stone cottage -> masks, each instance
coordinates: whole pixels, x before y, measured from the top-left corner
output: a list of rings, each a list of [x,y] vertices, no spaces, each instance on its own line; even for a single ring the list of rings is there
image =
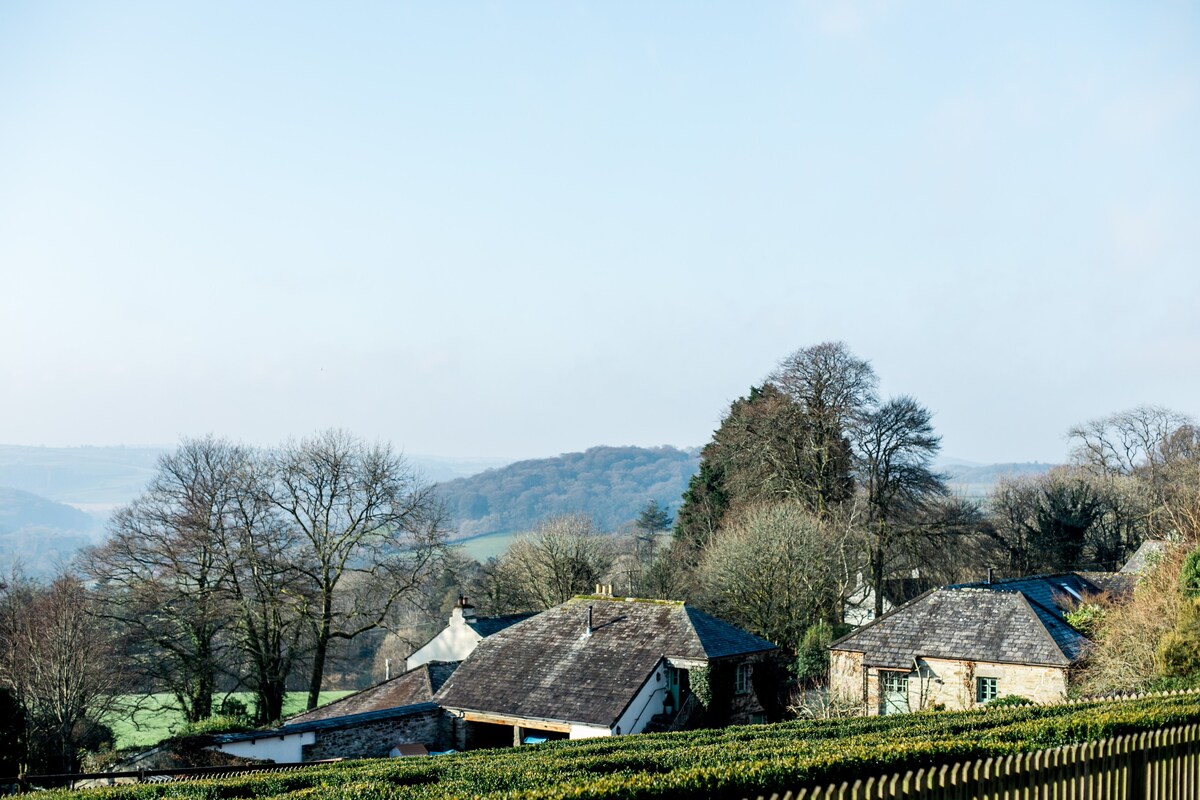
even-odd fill
[[[1089,597],[1104,594],[1120,597],[1131,593],[1136,576],[1118,573],[1067,573],[988,583],[961,584],[934,589],[830,644],[830,689],[832,697],[863,706],[869,714],[900,713],[938,707],[966,709],[1012,694],[1041,703],[1059,701],[1066,697],[1071,668],[1085,655],[1089,641],[1065,620],[1066,612]]]

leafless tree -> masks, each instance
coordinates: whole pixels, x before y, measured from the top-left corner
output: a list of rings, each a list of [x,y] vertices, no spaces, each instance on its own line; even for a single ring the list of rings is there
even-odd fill
[[[1156,471],[1169,453],[1169,448],[1164,447],[1173,433],[1185,426],[1195,425],[1189,416],[1158,406],[1141,406],[1136,408],[1091,420],[1070,430],[1068,436],[1074,445],[1072,453],[1074,463],[1088,470],[1104,475],[1131,475],[1139,471]]]
[[[501,576],[520,591],[522,610],[541,610],[560,604],[578,594],[591,592],[613,563],[614,550],[611,538],[595,532],[591,519],[584,515],[568,515],[549,519],[539,524],[533,532],[516,540],[500,561]]]
[[[886,564],[898,537],[906,528],[920,530],[920,518],[931,499],[945,496],[947,491],[942,477],[932,469],[932,461],[940,448],[940,439],[933,431],[931,413],[909,396],[890,400],[868,414],[855,429],[856,472],[866,503],[866,527],[872,589],[875,594],[875,615],[883,614],[884,582],[887,576]]]
[[[270,500],[294,529],[302,546],[296,551],[295,565],[303,574],[313,602],[310,617],[313,630],[313,650],[307,707],[316,708],[332,639],[350,640],[381,625],[396,602],[417,587],[444,551],[444,512],[431,486],[422,481],[405,459],[386,445],[369,445],[343,431],[331,430],[285,446],[275,457]]]
[[[854,356],[844,342],[827,342],[798,350],[784,359],[769,377],[769,382],[780,389],[797,407],[804,421],[805,435],[800,443],[802,447],[798,455],[806,465],[805,473],[811,477],[815,511],[821,515],[848,495],[845,477],[848,472],[847,439],[863,420],[876,401],[877,378],[869,363]]]
[[[239,474],[250,455],[245,449],[223,440],[208,437],[184,440],[176,451],[161,458],[156,476],[141,497],[113,514],[108,541],[83,555],[83,569],[96,583],[102,600],[101,615],[119,625],[133,660],[147,678],[171,692],[189,722],[210,716],[218,678],[230,659],[226,634],[232,620],[227,604],[228,566],[221,548],[239,490]]]
[[[102,719],[118,705],[120,694],[130,688],[111,629],[96,617],[94,599],[77,578],[63,574],[46,587],[16,578],[0,586],[0,682],[11,690],[23,710],[27,728],[25,737],[38,768],[53,771],[72,771],[78,768],[81,745],[103,728]]]
[[[227,524],[220,530],[219,545],[227,573],[224,590],[234,622],[230,631],[246,668],[243,680],[255,694],[255,715],[261,725],[281,719],[288,681],[308,645],[308,621],[314,597],[295,559],[300,544],[297,531],[281,522],[268,495],[269,466],[263,458],[246,458],[237,475]]]

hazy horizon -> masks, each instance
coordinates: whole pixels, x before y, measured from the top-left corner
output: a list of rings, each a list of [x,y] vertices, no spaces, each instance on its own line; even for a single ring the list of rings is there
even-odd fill
[[[907,6],[885,2],[409,4],[66,2],[16,0],[0,5],[0,442],[36,446],[153,442],[160,447],[209,432],[263,446],[333,426],[438,458],[523,459],[584,450],[599,443],[704,445],[729,405],[796,348],[839,339],[878,370],[883,395],[910,394],[932,410],[946,456],[984,463],[1065,461],[1070,425],[1145,403],[1200,414],[1200,5],[1096,3]]]

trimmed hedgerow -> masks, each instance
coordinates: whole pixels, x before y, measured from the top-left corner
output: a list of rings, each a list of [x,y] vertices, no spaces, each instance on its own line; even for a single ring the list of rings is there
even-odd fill
[[[794,788],[808,782],[829,781],[1088,741],[1123,734],[1200,721],[1200,694],[1058,706],[995,708],[982,712],[945,712],[843,720],[809,721],[578,741],[560,741],[508,750],[481,751],[433,757],[349,762],[281,774],[267,774],[185,783],[114,787],[53,796],[78,800],[237,800],[261,797],[288,800],[443,800],[463,797],[550,800],[601,798],[673,800],[699,796],[738,798]]]

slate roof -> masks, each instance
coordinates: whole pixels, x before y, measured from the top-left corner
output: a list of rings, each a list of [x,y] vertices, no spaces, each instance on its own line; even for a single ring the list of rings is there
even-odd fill
[[[369,688],[290,718],[286,721],[287,725],[379,711],[422,703],[429,702],[458,666],[458,662],[429,662]]]
[[[645,682],[665,657],[686,661],[703,661],[775,649],[770,642],[677,602],[575,598],[484,639],[434,698],[445,707],[520,718],[549,720],[612,727]],[[588,606],[593,607],[593,634],[585,635]]]
[[[1121,569],[1121,573],[1129,573],[1137,575],[1144,574],[1155,561],[1163,556],[1171,543],[1165,540],[1148,540],[1143,542],[1139,548]]]
[[[1114,573],[1110,572],[1084,572],[1079,574],[1099,589],[1118,599],[1126,599],[1131,597],[1140,577],[1138,574],[1123,571]]]
[[[954,584],[956,589],[972,588],[993,591],[1019,591],[1028,601],[1058,614],[1062,614],[1089,595],[1098,595],[1104,590],[1084,577],[1088,573],[1076,572],[1060,572],[1053,575],[1034,575],[989,583],[966,583]],[[1093,576],[1114,575],[1116,573],[1091,572]]]
[[[1021,593],[970,587],[946,587],[933,590],[831,644],[831,649],[863,652],[865,665],[895,669],[911,669],[915,658],[927,657],[990,662],[1069,666],[1087,641],[1050,611],[1039,613]]]
[[[485,638],[534,615],[535,612],[524,613],[478,618],[466,624],[481,636]]]
[[[363,713],[291,723],[272,729],[239,733],[218,734],[213,736],[214,741],[221,744],[267,738],[274,738],[313,731],[338,729],[350,727],[360,724],[398,718],[438,710],[439,706],[430,702],[421,703]]]

